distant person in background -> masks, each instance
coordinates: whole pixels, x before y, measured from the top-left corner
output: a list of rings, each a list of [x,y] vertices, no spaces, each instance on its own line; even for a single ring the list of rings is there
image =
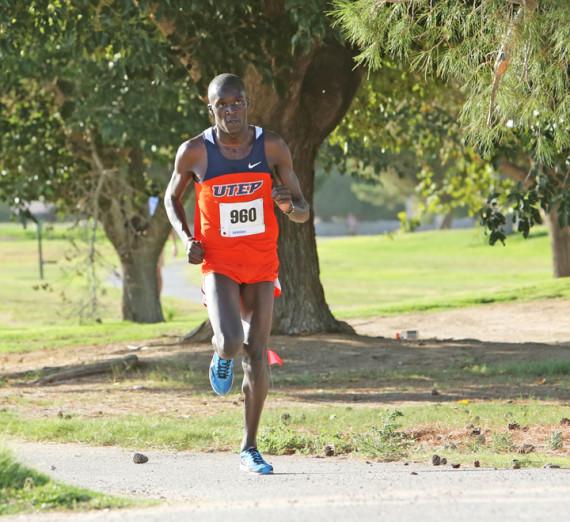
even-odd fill
[[[346,224],[349,236],[350,235],[356,235],[357,231],[358,220],[357,219],[352,213],[349,213],[346,218]]]

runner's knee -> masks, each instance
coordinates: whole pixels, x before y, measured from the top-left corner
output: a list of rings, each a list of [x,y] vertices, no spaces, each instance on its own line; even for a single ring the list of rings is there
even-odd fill
[[[263,383],[267,381],[269,370],[269,364],[268,366],[265,350],[261,353],[255,354],[252,357],[246,354],[242,361],[242,366],[244,373],[244,379],[242,387],[242,391],[246,392],[251,385],[255,385],[255,383]]]
[[[235,331],[237,332],[225,333],[221,333],[213,338],[219,354],[223,358],[234,358],[242,347],[244,340],[243,331]]]
[[[261,362],[265,361],[267,356],[265,346],[264,344],[260,344],[252,343],[250,341],[244,345],[244,349],[246,356],[244,359],[244,363],[257,366]]]

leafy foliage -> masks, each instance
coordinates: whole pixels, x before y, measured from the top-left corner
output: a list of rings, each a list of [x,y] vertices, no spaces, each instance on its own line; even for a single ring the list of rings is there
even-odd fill
[[[523,189],[544,194],[544,181],[533,173],[547,172],[550,195],[543,197],[528,194],[521,199],[520,190],[504,200],[511,203],[522,233],[527,236],[529,227],[538,222],[535,211],[537,202],[545,211],[557,207],[560,226],[565,227],[570,221],[567,204],[570,188],[565,175],[561,178],[555,171],[567,173],[570,154],[570,97],[570,55],[568,51],[570,36],[570,3],[559,0],[505,2],[501,0],[454,1],[406,0],[399,2],[384,0],[336,0],[334,16],[348,38],[361,49],[359,61],[378,71],[388,58],[408,65],[427,76],[435,76],[459,86],[464,96],[459,121],[468,143],[484,156],[505,156],[530,166],[531,172]],[[491,242],[495,242],[502,234],[497,213],[484,208],[480,216],[489,230]]]
[[[288,90],[288,79],[295,74],[293,57],[310,56],[320,41],[337,37],[323,11],[327,1],[257,0],[238,2],[227,0],[168,1],[132,0],[36,0],[21,2],[0,1],[0,59],[3,65],[3,82],[0,91],[0,150],[0,198],[18,207],[32,199],[46,199],[73,215],[101,220],[120,257],[125,272],[134,272],[135,265],[148,271],[163,246],[169,224],[163,211],[150,216],[147,198],[159,195],[166,183],[176,147],[208,125],[207,112],[203,97],[210,77],[227,70],[241,74],[253,65],[265,79],[271,79],[278,90]],[[143,307],[141,297],[123,305],[125,317],[135,320],[163,320],[156,290],[145,291],[153,307]],[[133,274],[126,274],[124,288],[135,287]],[[154,270],[144,278],[154,287]],[[141,313],[130,313],[139,305]]]
[[[375,194],[382,189],[382,180],[388,172],[402,179],[403,189],[409,194],[416,192],[423,201],[418,212],[446,214],[459,206],[466,206],[473,216],[480,208],[490,187],[504,187],[508,184],[501,181],[495,169],[465,144],[457,118],[463,96],[456,90],[451,90],[438,81],[427,82],[416,74],[397,67],[385,59],[381,70],[372,73],[362,86],[346,117],[331,135],[319,158],[326,169],[339,165],[345,172],[371,182],[371,191]]]
[[[38,1],[13,5],[3,10],[0,22],[0,50],[5,75],[0,98],[3,110],[0,122],[2,155],[1,161],[0,198],[17,202],[41,197],[73,210],[93,185],[90,143],[112,156],[115,167],[126,169],[125,149],[140,149],[149,167],[152,162],[164,163],[169,160],[173,144],[179,142],[188,130],[188,120],[196,126],[196,107],[191,103],[198,99],[197,90],[187,78],[185,70],[172,59],[168,45],[160,36],[154,24],[132,3],[122,3],[119,10],[117,3],[72,2],[63,0],[55,2]],[[148,189],[149,178],[126,180],[143,192]]]
[[[337,1],[336,16],[347,34],[362,50],[359,60],[376,69],[381,66],[384,54],[408,62],[418,70],[460,83],[467,97],[462,116],[470,140],[484,149],[490,149],[494,144],[508,139],[520,129],[528,131],[529,145],[533,156],[542,163],[549,163],[557,154],[557,150],[570,148],[570,138],[567,125],[556,125],[568,121],[570,106],[568,99],[570,56],[568,52],[569,29],[570,3],[558,0],[542,0],[537,7],[535,2],[505,2],[501,0],[455,1],[413,0],[395,3],[375,0],[360,0],[349,2]],[[495,59],[500,52],[505,53],[508,64],[498,93],[491,126],[486,124],[492,87],[491,82]],[[512,127],[506,123],[513,120]]]
[[[390,410],[382,412],[380,421],[378,425],[372,427],[369,432],[359,437],[356,444],[359,450],[376,458],[379,458],[385,461],[395,461],[406,457],[413,442],[407,434],[399,430],[402,425],[398,422],[398,418],[403,416],[402,412],[398,410]]]
[[[0,198],[15,203],[41,197],[72,209],[93,184],[90,144],[95,143],[105,154],[113,167],[124,170],[130,165],[129,151],[138,150],[144,159],[144,177],[120,173],[141,198],[140,205],[151,192],[152,166],[171,164],[175,147],[207,124],[207,113],[203,98],[209,78],[228,69],[241,75],[252,64],[269,80],[288,67],[293,54],[306,53],[321,40],[338,37],[323,12],[328,4],[327,0],[287,1],[252,0],[247,2],[203,0],[192,2],[173,0],[158,3],[149,1],[33,0],[29,2],[4,2],[0,13],[0,58],[3,64],[3,81],[0,97],[1,159]],[[276,89],[287,89],[276,82]]]
[[[554,430],[556,431],[551,432],[551,434],[549,442],[549,447],[553,450],[559,450],[563,448],[563,440],[562,433],[563,432],[559,431]]]

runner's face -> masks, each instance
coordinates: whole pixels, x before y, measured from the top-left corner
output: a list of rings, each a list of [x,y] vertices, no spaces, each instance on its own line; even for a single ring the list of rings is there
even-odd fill
[[[247,104],[246,95],[243,90],[232,87],[222,87],[210,100],[209,108],[214,118],[215,125],[224,132],[230,134],[240,134],[247,125]]]

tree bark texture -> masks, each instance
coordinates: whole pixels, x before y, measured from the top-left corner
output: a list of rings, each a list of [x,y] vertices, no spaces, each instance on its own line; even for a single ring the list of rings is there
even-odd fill
[[[101,216],[105,231],[119,256],[122,270],[122,313],[123,319],[141,323],[154,323],[164,321],[158,288],[158,282],[157,273],[159,256],[168,237],[171,227],[162,204],[148,223],[148,228],[137,231],[133,226],[132,221],[138,222],[136,215],[130,219],[121,215],[120,208],[115,208]],[[113,202],[113,207],[121,207],[121,201]]]
[[[158,288],[157,270],[159,257],[170,232],[171,226],[161,199],[154,215],[150,216],[148,212],[148,196],[136,187],[136,183],[129,181],[129,177],[137,173],[142,176],[142,172],[138,155],[132,155],[130,165],[131,173],[122,172],[106,179],[103,193],[100,198],[100,218],[107,236],[118,254],[121,263],[123,288],[122,303],[122,319],[142,323],[154,323],[164,321]]]
[[[547,225],[548,224],[553,264],[553,273],[555,278],[564,277],[570,277],[570,227],[561,228],[558,222],[558,215],[555,209],[550,211],[546,216]]]
[[[439,227],[440,230],[448,230],[452,228],[453,222],[453,215],[452,211],[451,211],[444,215]]]

